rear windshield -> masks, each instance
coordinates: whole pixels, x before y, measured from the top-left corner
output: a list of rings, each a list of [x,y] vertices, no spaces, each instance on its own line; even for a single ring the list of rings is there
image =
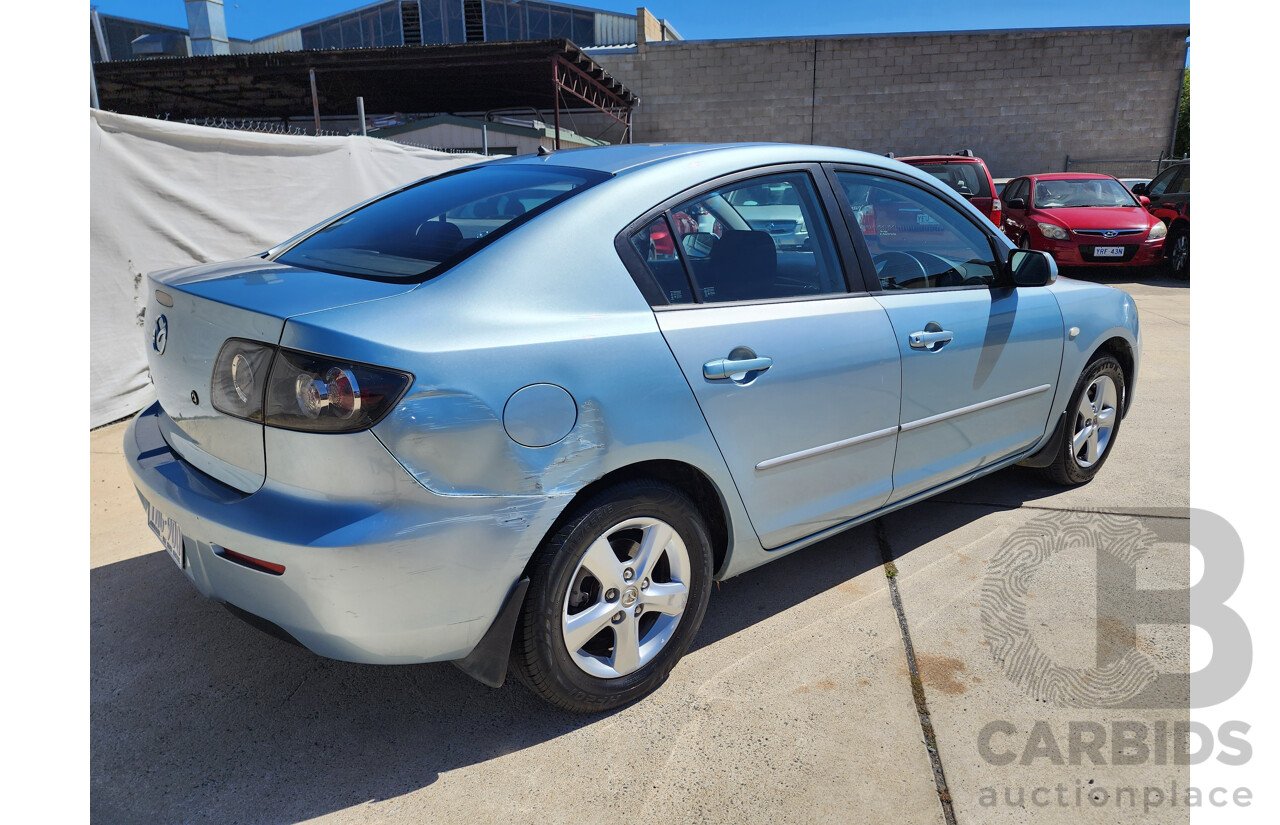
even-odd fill
[[[980,164],[971,162],[939,162],[935,163],[913,164],[917,168],[933,176],[966,197],[992,197],[989,181]]]
[[[399,281],[420,281],[437,275],[511,229],[609,176],[603,173],[575,168],[499,164],[468,169],[432,178],[374,202],[326,226],[277,257],[278,262],[342,275]]]

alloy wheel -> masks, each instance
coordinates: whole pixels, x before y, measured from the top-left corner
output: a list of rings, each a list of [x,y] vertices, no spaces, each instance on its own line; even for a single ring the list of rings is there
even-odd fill
[[[1116,383],[1108,375],[1102,375],[1093,380],[1083,393],[1077,410],[1072,441],[1072,454],[1079,467],[1087,469],[1097,463],[1107,451],[1116,422],[1118,398]]]
[[[1177,273],[1185,272],[1189,263],[1189,236],[1184,233],[1180,233],[1175,239],[1172,252],[1170,257],[1173,270]]]
[[[691,566],[688,551],[679,533],[666,522],[653,518],[632,518],[611,527],[590,544],[577,567],[563,601],[562,630],[566,648],[573,662],[584,672],[598,678],[611,679],[633,673],[652,661],[672,638],[688,603]]]

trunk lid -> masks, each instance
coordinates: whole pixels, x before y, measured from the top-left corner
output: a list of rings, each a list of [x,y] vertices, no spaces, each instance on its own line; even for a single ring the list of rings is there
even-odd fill
[[[284,265],[256,258],[158,272],[148,277],[145,346],[157,397],[168,418],[161,426],[169,446],[196,468],[243,492],[255,492],[266,479],[263,425],[215,411],[210,398],[211,377],[217,355],[227,338],[241,338],[277,345],[286,320],[294,316],[387,297],[412,290],[417,284],[374,281]]]

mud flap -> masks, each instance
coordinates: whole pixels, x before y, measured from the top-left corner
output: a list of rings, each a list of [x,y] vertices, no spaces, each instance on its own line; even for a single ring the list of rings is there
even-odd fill
[[[469,655],[452,663],[469,676],[490,687],[499,688],[505,681],[514,630],[530,581],[526,576],[515,584],[498,615],[486,633]]]
[[[1019,462],[1019,466],[1035,468],[1044,468],[1053,464],[1062,448],[1062,441],[1064,429],[1063,423],[1066,413],[1064,412],[1055,424],[1053,434],[1047,443],[1034,454]]]

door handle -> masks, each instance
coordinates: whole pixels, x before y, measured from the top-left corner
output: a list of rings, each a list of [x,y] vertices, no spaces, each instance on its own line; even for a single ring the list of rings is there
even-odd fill
[[[911,333],[908,337],[911,348],[937,350],[954,338],[954,332],[945,330],[927,331],[923,330]]]
[[[724,379],[737,374],[751,372],[762,372],[772,367],[772,359],[768,357],[756,357],[747,359],[719,359],[707,362],[703,366],[704,377],[711,380]]]

